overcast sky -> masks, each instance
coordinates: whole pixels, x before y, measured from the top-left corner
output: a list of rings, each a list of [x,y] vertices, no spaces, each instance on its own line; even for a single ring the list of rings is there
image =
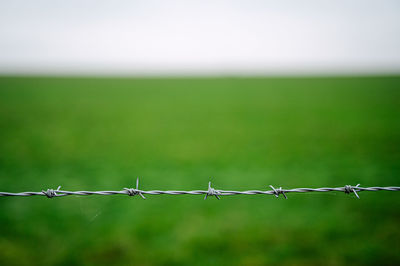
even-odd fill
[[[64,1],[48,0],[6,1],[0,0],[0,73],[81,74],[230,74],[362,73],[400,73],[400,0],[358,0],[265,1],[246,0],[240,1],[205,1],[146,0],[140,1]]]

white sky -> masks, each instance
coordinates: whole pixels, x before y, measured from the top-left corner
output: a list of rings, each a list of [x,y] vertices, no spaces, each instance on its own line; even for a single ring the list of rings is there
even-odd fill
[[[140,1],[59,1],[55,0],[11,1],[0,0],[0,73],[61,74],[140,74],[281,74],[314,73],[400,73],[400,0],[358,1],[354,0],[266,1],[245,0],[241,1],[209,1],[205,0],[193,1],[144,0]]]

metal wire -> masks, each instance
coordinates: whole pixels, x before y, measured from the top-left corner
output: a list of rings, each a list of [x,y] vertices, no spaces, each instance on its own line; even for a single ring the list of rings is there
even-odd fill
[[[45,196],[49,198],[73,195],[81,196],[98,195],[119,195],[117,194],[133,196],[138,195],[145,199],[144,194],[155,195],[159,195],[163,194],[170,195],[205,195],[205,200],[209,196],[214,196],[219,200],[220,196],[241,195],[254,195],[258,194],[271,195],[275,195],[277,198],[281,194],[287,199],[286,193],[291,193],[295,192],[297,193],[320,192],[333,192],[331,191],[342,192],[349,194],[354,193],[357,198],[360,198],[357,192],[366,191],[400,191],[400,187],[395,186],[383,187],[360,187],[360,184],[355,186],[347,185],[343,187],[329,188],[331,187],[315,188],[305,188],[283,189],[280,186],[277,190],[272,186],[270,186],[272,190],[248,190],[244,191],[222,190],[217,190],[211,187],[211,181],[208,185],[208,190],[193,190],[189,191],[171,190],[139,190],[139,179],[136,180],[136,188],[124,188],[123,190],[115,191],[112,190],[108,191],[71,191],[61,190],[61,185],[55,190],[51,189],[43,190],[40,192],[21,192],[17,193],[5,192],[0,192],[0,196]]]

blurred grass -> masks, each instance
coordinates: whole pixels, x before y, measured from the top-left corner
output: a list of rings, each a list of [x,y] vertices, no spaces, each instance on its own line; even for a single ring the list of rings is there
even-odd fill
[[[264,189],[270,184],[287,188],[354,185],[375,186],[400,185],[400,77],[286,78],[187,78],[149,79],[0,77],[0,191],[38,191],[60,185],[67,190],[115,190],[134,185],[136,177],[141,176],[141,189],[206,189],[210,178],[216,189]],[[161,264],[278,265],[396,265],[400,264],[400,194],[393,192],[360,193],[361,201],[343,193],[288,194],[289,199],[261,196],[239,196],[203,201],[201,196],[148,196],[147,200],[122,196],[104,197],[70,197],[50,199],[42,197],[18,198],[0,198],[0,265],[66,265],[75,264],[98,265],[121,264],[157,265]]]

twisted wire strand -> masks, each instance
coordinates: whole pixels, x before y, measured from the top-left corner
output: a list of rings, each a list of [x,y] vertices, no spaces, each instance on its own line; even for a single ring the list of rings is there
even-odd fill
[[[343,192],[347,194],[354,193],[357,198],[360,198],[357,192],[368,191],[400,191],[400,187],[395,186],[381,187],[360,187],[360,183],[356,186],[346,185],[343,187],[337,187],[333,188],[329,187],[315,188],[304,188],[282,189],[282,187],[276,188],[270,185],[271,190],[247,190],[243,191],[227,190],[218,190],[211,187],[211,181],[208,185],[208,190],[193,190],[189,191],[177,190],[139,190],[139,178],[136,181],[136,188],[124,188],[124,190],[114,191],[116,190],[98,191],[74,191],[60,190],[61,186],[60,186],[55,190],[51,189],[43,190],[40,192],[19,192],[15,193],[9,192],[0,192],[0,196],[45,196],[49,198],[67,196],[73,195],[78,196],[103,195],[124,195],[133,196],[138,195],[144,199],[146,199],[143,194],[156,195],[205,195],[205,200],[209,196],[214,196],[219,200],[221,196],[244,195],[255,195],[259,194],[268,195],[273,195],[278,198],[281,193],[286,200],[287,198],[286,193],[298,193],[321,192]]]

